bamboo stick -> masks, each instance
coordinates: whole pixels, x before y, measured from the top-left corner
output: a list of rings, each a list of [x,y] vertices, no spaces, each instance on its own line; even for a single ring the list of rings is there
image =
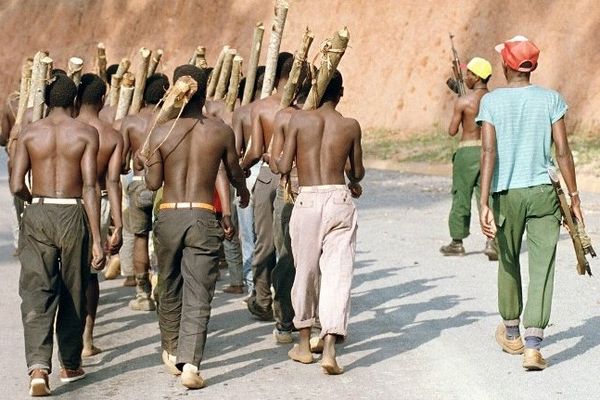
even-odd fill
[[[29,96],[29,93],[31,82],[33,59],[29,57],[25,62],[22,67],[20,84],[19,93],[19,100],[18,105],[17,114],[15,118],[15,123],[11,131],[10,136],[18,136],[21,128],[24,115],[27,108],[27,104]],[[11,144],[11,141],[9,141],[9,148]]]
[[[151,58],[149,63],[147,75],[148,77],[152,75],[156,72],[157,67],[163,55],[163,51],[162,49],[158,49]]]
[[[227,92],[229,80],[231,75],[232,70],[233,60],[237,53],[236,49],[229,49],[227,53],[224,58],[222,67],[220,73],[214,97],[214,100],[222,100],[225,96]]]
[[[233,112],[238,97],[241,74],[243,59],[241,56],[234,56],[233,63],[229,85],[225,103],[227,111]]]
[[[277,0],[275,11],[275,18],[273,22],[267,54],[265,74],[261,94],[261,99],[270,96],[273,90],[276,74],[277,62],[284,28],[289,6],[286,0]]]
[[[195,51],[194,58],[194,65],[199,68],[203,68],[204,69],[209,67],[207,62],[206,59],[206,48],[203,46],[198,46]]]
[[[307,99],[303,107],[304,110],[311,110],[318,107],[323,94],[333,75],[347,47],[349,39],[349,30],[345,27],[341,30],[336,32],[333,37],[327,40],[322,46],[321,53],[321,64],[316,81],[313,77],[313,83]]]
[[[262,21],[255,26],[252,44],[250,59],[246,73],[246,82],[241,105],[245,105],[251,102],[254,94],[254,88],[256,80],[256,73],[259,61],[264,33],[264,26]]]
[[[36,76],[35,89],[33,93],[34,100],[33,104],[32,123],[43,118],[44,106],[44,97],[48,74],[53,60],[49,57],[45,56],[39,60],[36,71],[31,73]]]
[[[207,88],[207,98],[213,98],[215,93],[218,81],[220,76],[220,72],[223,64],[223,61],[226,55],[230,48],[231,47],[227,45],[223,47],[223,48],[211,73]]]
[[[71,57],[68,62],[67,76],[72,79],[76,86],[79,86],[81,79],[83,64],[83,60],[78,57]]]
[[[119,93],[119,99],[118,103],[115,117],[115,121],[122,119],[126,116],[131,105],[134,93],[135,76],[130,72],[126,72],[123,76],[121,81],[121,85]]]
[[[281,110],[290,106],[297,92],[301,71],[304,64],[310,47],[314,39],[314,34],[310,31],[309,27],[307,27],[303,36],[300,48],[295,52],[293,65],[287,82],[284,88],[280,105]]]
[[[150,50],[144,47],[139,50],[140,61],[137,72],[135,76],[135,85],[134,90],[133,97],[130,108],[128,114],[135,114],[139,112],[142,106],[143,101],[143,97],[151,54]]]
[[[39,64],[41,59],[48,56],[48,53],[44,51],[38,51],[34,56],[32,66],[32,73],[30,85],[28,104],[28,108],[33,107],[34,98],[35,86],[39,79],[36,74],[38,73],[39,69]]]
[[[107,66],[106,51],[105,44],[101,42],[97,44],[96,68],[97,74],[105,81],[107,80],[106,71]]]
[[[119,97],[120,87],[123,76],[128,70],[130,66],[130,60],[124,57],[121,61],[117,70],[112,76],[111,79],[110,98],[109,105],[112,107],[116,107],[119,101]]]

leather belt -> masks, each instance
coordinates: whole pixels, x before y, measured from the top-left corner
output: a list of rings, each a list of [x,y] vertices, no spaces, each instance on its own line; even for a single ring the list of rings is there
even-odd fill
[[[141,176],[134,176],[132,177],[132,181],[144,181],[145,179],[145,177],[140,175]]]
[[[83,199],[77,198],[54,198],[38,197],[34,197],[31,202],[31,204],[42,204],[65,205],[69,205],[84,204]]]
[[[459,148],[472,147],[481,146],[482,144],[481,140],[467,140],[459,142],[458,147]]]
[[[210,211],[214,213],[216,210],[214,206],[210,204],[206,203],[198,202],[178,202],[176,203],[161,203],[159,207],[160,210],[167,209],[205,209]]]

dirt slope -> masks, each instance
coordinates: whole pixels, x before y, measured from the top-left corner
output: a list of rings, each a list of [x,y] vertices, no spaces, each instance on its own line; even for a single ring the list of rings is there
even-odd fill
[[[597,123],[600,100],[598,96],[600,55],[595,46],[600,32],[600,3],[592,0],[571,1],[509,0],[500,2],[493,0],[468,1],[358,0],[292,0],[282,48],[294,52],[306,24],[310,25],[316,35],[316,45],[335,30],[347,25],[351,34],[350,47],[340,67],[346,79],[346,96],[340,110],[357,118],[366,127],[383,127],[410,133],[430,130],[435,126],[445,127],[451,110],[452,95],[443,83],[449,75],[450,57],[447,31],[454,31],[459,52],[464,61],[476,55],[490,59],[497,72],[491,82],[492,88],[501,85],[500,60],[493,50],[495,44],[516,34],[523,34],[533,39],[542,50],[539,71],[535,72],[534,82],[561,90],[571,107],[569,118],[571,126],[578,122],[588,129]],[[110,64],[125,56],[131,56],[142,44],[151,48],[163,47],[165,51],[163,70],[170,74],[175,66],[186,61],[197,44],[207,46],[209,62],[214,62],[222,44],[234,46],[246,59],[254,24],[261,20],[270,28],[273,1],[267,0],[173,0],[169,1],[119,0],[5,0],[0,3],[0,33],[3,43],[0,59],[0,90],[4,93],[16,89],[19,67],[24,58],[39,49],[48,49],[59,67],[64,67],[69,56],[77,55],[85,58],[91,68],[95,43],[105,41]]]

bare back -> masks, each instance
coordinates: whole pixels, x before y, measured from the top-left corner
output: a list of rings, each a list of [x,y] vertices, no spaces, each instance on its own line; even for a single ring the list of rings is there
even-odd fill
[[[51,116],[31,124],[21,133],[19,147],[23,146],[28,154],[32,176],[32,196],[37,197],[66,198],[77,198],[82,197],[83,180],[82,172],[83,168],[82,164],[85,151],[91,151],[96,152],[98,148],[98,131],[93,127],[64,115]]]
[[[356,120],[344,117],[332,108],[322,107],[313,111],[298,111],[292,115],[289,127],[290,133],[295,136],[296,144],[296,160],[298,172],[299,184],[305,186],[336,184],[345,184],[344,174],[347,161],[349,157],[353,161],[354,146],[360,142],[360,127]]]
[[[481,98],[489,91],[485,90],[475,90],[460,99],[463,101],[462,110],[462,117],[461,121],[462,127],[462,132],[461,141],[472,140],[481,140],[481,131],[479,125],[474,121],[479,113],[479,109]]]
[[[83,118],[80,115],[77,119],[94,127],[98,131],[99,137],[99,148],[97,156],[97,179],[101,190],[106,190],[106,178],[111,158],[117,148],[122,148],[122,144],[123,140],[119,132],[114,129],[112,125],[98,118]]]
[[[246,149],[250,140],[252,124],[251,115],[252,107],[254,103],[250,103],[235,109],[232,116],[232,128],[234,131],[236,143],[236,150],[239,156],[241,157]]]
[[[275,116],[280,109],[280,98],[277,96],[271,96],[254,102],[251,112],[251,120],[252,126],[251,130],[262,137],[259,143],[262,143],[262,147],[261,152],[266,153],[275,129],[273,129]]]
[[[120,131],[124,142],[123,153],[124,164],[126,164],[129,157],[133,157],[143,146],[145,142],[153,121],[154,115],[154,105],[144,107],[138,114],[128,116],[122,120]],[[134,169],[134,175],[143,175],[143,170],[138,170]]]

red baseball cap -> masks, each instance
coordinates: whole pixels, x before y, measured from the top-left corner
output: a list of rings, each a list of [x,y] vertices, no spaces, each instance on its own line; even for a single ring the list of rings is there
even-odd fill
[[[494,49],[501,54],[505,64],[512,69],[521,72],[529,72],[533,71],[537,68],[539,55],[540,51],[535,44],[525,37],[521,35],[518,35],[498,45]],[[531,65],[522,66],[526,63]]]

